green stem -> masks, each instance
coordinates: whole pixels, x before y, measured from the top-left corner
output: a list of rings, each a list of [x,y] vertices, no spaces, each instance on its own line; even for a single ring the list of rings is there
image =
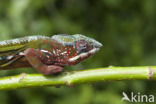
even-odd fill
[[[97,82],[118,80],[147,80],[151,79],[156,80],[156,66],[141,66],[139,67],[113,67],[101,68],[88,70],[69,72],[63,72],[62,74],[58,75],[45,76],[41,74],[27,74],[23,73],[19,75],[12,76],[1,78],[0,79],[0,90],[13,89],[26,87],[41,86],[47,86],[45,85],[56,86],[65,85],[69,86],[77,84],[86,83]]]

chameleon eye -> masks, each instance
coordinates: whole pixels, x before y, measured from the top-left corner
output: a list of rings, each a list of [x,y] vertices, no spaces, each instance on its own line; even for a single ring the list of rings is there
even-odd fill
[[[88,51],[88,43],[87,42],[83,40],[78,40],[80,41],[77,41],[75,45],[76,45],[77,50],[78,54],[80,54]]]

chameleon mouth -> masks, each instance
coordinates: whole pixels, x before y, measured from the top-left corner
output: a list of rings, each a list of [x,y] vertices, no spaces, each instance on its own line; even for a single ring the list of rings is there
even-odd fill
[[[73,62],[80,59],[84,59],[89,57],[90,56],[94,54],[98,51],[99,51],[100,48],[94,48],[88,52],[82,53],[77,56],[73,57],[69,59],[69,62]]]

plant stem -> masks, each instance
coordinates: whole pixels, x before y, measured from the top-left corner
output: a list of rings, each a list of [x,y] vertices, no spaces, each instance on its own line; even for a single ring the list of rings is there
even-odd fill
[[[13,89],[26,87],[43,86],[49,85],[52,86],[56,86],[65,85],[69,86],[77,84],[85,83],[98,82],[118,80],[147,80],[156,79],[156,66],[142,66],[138,67],[111,67],[94,69],[88,70],[78,71],[68,72],[64,72],[58,75],[55,75],[45,76],[41,74],[27,74],[23,73],[19,75],[12,76],[0,78],[0,90]]]

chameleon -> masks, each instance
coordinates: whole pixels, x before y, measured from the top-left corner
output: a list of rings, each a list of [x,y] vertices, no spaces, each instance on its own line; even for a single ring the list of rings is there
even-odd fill
[[[41,35],[29,36],[18,38],[10,40],[5,40],[0,42],[0,69],[12,69],[17,68],[32,67],[38,71],[39,72],[45,75],[53,74],[64,71],[63,70],[64,66],[73,65],[75,65],[95,54],[103,45],[99,42],[89,37],[79,34],[70,35],[64,34],[57,34],[59,35],[54,35],[50,37]]]

